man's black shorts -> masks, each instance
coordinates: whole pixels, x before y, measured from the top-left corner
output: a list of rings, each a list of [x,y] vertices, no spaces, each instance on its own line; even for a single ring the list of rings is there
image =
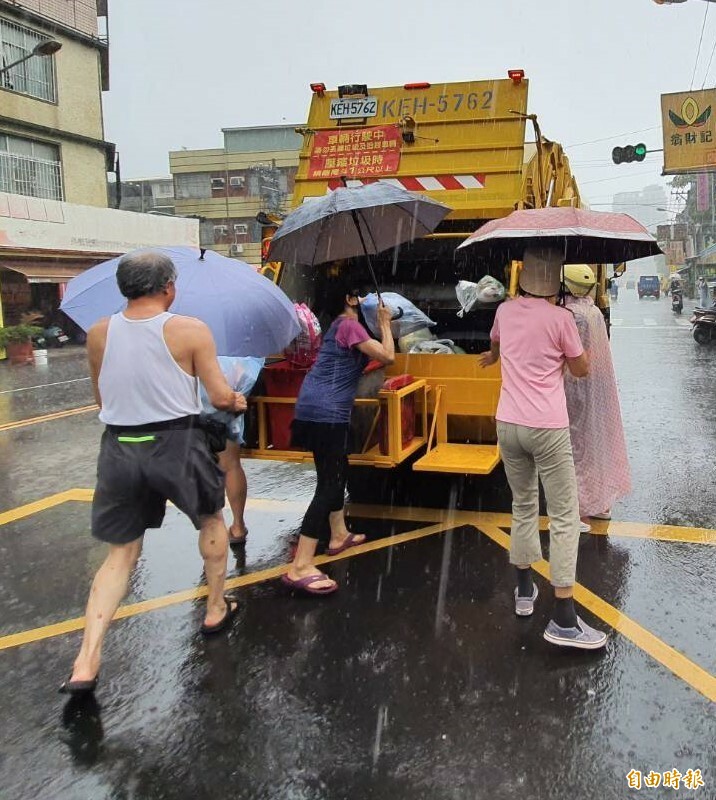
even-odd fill
[[[166,502],[170,501],[189,517],[197,530],[202,517],[218,513],[224,506],[224,476],[208,447],[204,431],[196,426],[152,431],[144,425],[142,430],[112,428],[103,433],[98,464],[98,477],[92,509],[92,535],[110,544],[126,544],[142,536],[147,528],[160,528],[164,517]]]

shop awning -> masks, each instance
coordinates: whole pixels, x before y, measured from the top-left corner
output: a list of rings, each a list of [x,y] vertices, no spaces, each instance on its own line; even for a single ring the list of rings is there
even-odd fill
[[[696,255],[694,259],[697,262],[705,260],[716,256],[716,244],[713,244],[703,250]]]
[[[32,264],[15,265],[0,264],[0,267],[24,275],[30,284],[47,283],[64,283],[75,277],[85,270],[83,268],[64,265]]]

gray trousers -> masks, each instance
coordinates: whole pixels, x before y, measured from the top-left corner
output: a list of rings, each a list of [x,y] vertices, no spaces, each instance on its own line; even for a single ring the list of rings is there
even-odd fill
[[[525,566],[543,559],[539,531],[539,507],[538,478],[543,485],[550,521],[550,562],[551,584],[556,587],[571,587],[575,582],[580,520],[576,479],[569,428],[559,429],[532,428],[498,421],[497,428],[499,446],[507,478],[513,495],[510,562],[516,565]]]

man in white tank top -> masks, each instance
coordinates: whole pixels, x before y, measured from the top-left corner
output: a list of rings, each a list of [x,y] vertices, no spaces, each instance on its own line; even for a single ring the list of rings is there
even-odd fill
[[[161,526],[168,499],[189,516],[197,529],[209,592],[202,632],[208,634],[224,629],[237,611],[237,601],[223,596],[228,550],[228,534],[223,517],[224,479],[198,422],[201,409],[197,384],[200,379],[214,408],[242,414],[246,409],[246,398],[230,389],[219,366],[212,334],[205,324],[196,319],[167,313],[175,298],[175,270],[171,259],[159,252],[143,251],[123,257],[116,272],[119,288],[128,301],[126,310],[98,323],[89,330],[87,342],[91,378],[102,421],[108,426],[102,439],[92,514],[92,535],[109,544],[109,554],[95,576],[86,609],[84,637],[69,680],[62,685],[61,691],[77,695],[96,689],[103,642],[108,626],[127,590],[129,579],[140,555],[145,530]]]

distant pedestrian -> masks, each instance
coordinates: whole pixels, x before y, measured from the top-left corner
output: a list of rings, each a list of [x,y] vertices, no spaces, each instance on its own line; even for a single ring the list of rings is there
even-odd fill
[[[709,301],[709,289],[708,284],[704,277],[700,276],[697,282],[697,286],[699,293],[699,304],[701,308],[708,308],[710,304]]]
[[[83,641],[71,675],[59,691],[72,694],[93,692],[97,684],[104,638],[141,553],[144,532],[162,525],[167,500],[173,502],[200,529],[199,542],[208,588],[207,607],[201,631],[208,634],[223,630],[237,611],[237,601],[223,597],[229,539],[223,517],[224,477],[210,450],[203,430],[200,426],[199,378],[215,408],[242,413],[246,408],[246,398],[230,389],[217,363],[215,345],[208,327],[196,319],[174,315],[167,311],[174,301],[176,272],[172,261],[160,252],[142,251],[122,257],[117,270],[118,287],[128,302],[125,310],[95,324],[88,333],[88,356],[94,392],[106,428],[102,438],[92,513],[92,535],[109,544],[109,553],[94,578],[87,605]]]
[[[584,350],[589,354],[590,367],[588,376],[577,378],[567,373],[565,377],[565,389],[578,488],[580,514],[583,534],[590,531],[590,519],[610,519],[612,504],[631,492],[631,476],[621,415],[617,384],[604,317],[591,296],[596,286],[596,276],[589,265],[569,265],[564,267],[564,282],[567,292],[566,306],[573,314]]]
[[[374,340],[359,321],[359,292],[348,288],[342,280],[332,282],[324,309],[334,320],[323,336],[323,342],[315,363],[304,379],[296,405],[292,433],[293,445],[313,452],[317,476],[315,493],[303,520],[294,560],[282,580],[290,588],[314,595],[330,594],[338,588],[338,584],[315,567],[314,558],[319,541],[326,543],[328,555],[334,555],[365,541],[365,536],[348,532],[345,521],[344,508],[348,468],[349,430],[352,409],[362,372],[372,358],[386,365],[394,361],[394,343],[390,323],[391,311],[381,304],[378,310],[381,341]]]
[[[232,513],[232,521],[229,527],[229,544],[234,547],[245,544],[248,533],[244,517],[248,491],[246,475],[241,462],[241,447],[244,442],[244,414],[239,415],[226,411],[217,411],[211,404],[202,384],[202,401],[203,411],[202,418],[217,425],[220,437],[225,438],[225,447],[218,452],[219,464],[225,474],[226,482],[226,494]],[[237,357],[219,356],[218,362],[229,385],[233,390],[243,395],[248,395],[254,386],[265,361],[263,358]]]
[[[513,495],[510,561],[516,567],[515,612],[518,616],[532,616],[538,592],[530,566],[543,558],[539,533],[539,503],[538,480],[543,484],[550,520],[550,575],[556,598],[551,618],[543,637],[554,645],[596,650],[606,644],[606,635],[587,625],[576,613],[573,598],[579,538],[579,510],[576,478],[571,446],[563,376],[566,367],[576,377],[588,375],[589,365],[572,314],[553,303],[560,289],[563,260],[560,249],[531,247],[524,253],[524,265],[519,277],[520,296],[499,306],[491,333],[491,351],[480,356],[482,366],[489,366],[501,359],[502,385],[496,416],[498,439],[507,478]]]

